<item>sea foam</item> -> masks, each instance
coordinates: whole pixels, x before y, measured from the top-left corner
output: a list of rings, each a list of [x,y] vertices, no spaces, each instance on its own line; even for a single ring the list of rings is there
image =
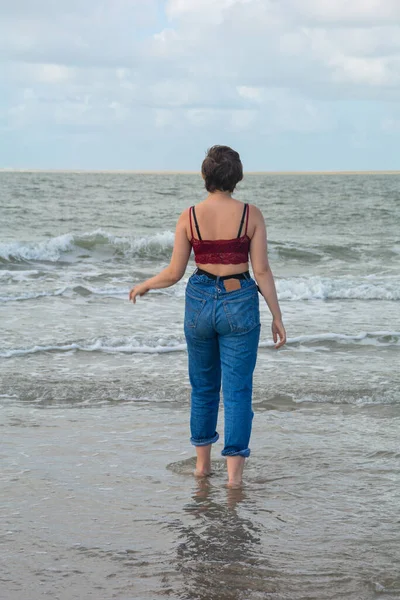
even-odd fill
[[[186,351],[186,343],[174,337],[168,339],[156,338],[143,340],[131,337],[129,338],[101,338],[43,345],[37,344],[24,348],[13,348],[0,351],[0,357],[5,358],[48,352],[55,352],[59,353],[75,351],[90,352],[100,352],[108,354],[132,354],[136,353],[145,354],[155,354]],[[288,338],[286,348],[291,348],[296,351],[296,347],[307,346],[311,347],[315,346],[328,345],[332,348],[336,345],[348,345],[389,347],[400,346],[400,332],[390,331],[378,331],[374,332],[364,332],[354,335],[349,335],[337,333],[325,333]],[[269,348],[274,346],[273,340],[259,342],[261,348]]]
[[[279,299],[292,301],[297,300],[317,300],[340,299],[381,300],[400,300],[400,281],[398,277],[385,278],[378,278],[374,280],[369,277],[345,278],[325,278],[317,276],[302,277],[282,279],[276,278],[276,285]]]
[[[276,284],[279,300],[291,302],[297,301],[354,300],[377,300],[396,301],[400,300],[400,279],[396,277],[377,278],[366,277],[344,278],[324,278],[317,276],[305,277],[283,278],[275,277]],[[15,300],[26,300],[33,299],[43,296],[57,296],[62,295],[91,297],[111,297],[126,300],[130,287],[127,285],[123,286],[107,285],[100,287],[93,286],[81,280],[75,285],[70,285],[52,290],[43,291],[39,290],[35,293],[9,294],[0,296],[0,302],[7,302]],[[184,296],[186,279],[182,279],[179,283],[170,288],[150,291],[155,294],[180,298]]]

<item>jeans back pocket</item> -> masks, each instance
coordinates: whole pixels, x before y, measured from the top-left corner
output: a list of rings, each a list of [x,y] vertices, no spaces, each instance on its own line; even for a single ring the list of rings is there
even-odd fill
[[[206,303],[206,300],[198,297],[191,294],[186,291],[185,300],[185,311],[184,324],[186,327],[195,328],[197,324],[200,315]]]
[[[223,305],[226,317],[230,326],[231,331],[237,333],[245,333],[260,325],[259,300],[257,291],[256,291],[249,294],[231,299],[227,299],[223,301]]]

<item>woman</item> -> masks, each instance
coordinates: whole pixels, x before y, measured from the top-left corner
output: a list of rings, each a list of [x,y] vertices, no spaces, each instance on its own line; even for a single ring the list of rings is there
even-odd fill
[[[244,177],[239,153],[226,146],[213,146],[202,163],[202,175],[209,194],[205,200],[183,212],[177,222],[174,247],[170,265],[156,276],[134,287],[128,295],[133,302],[151,289],[165,288],[177,283],[184,274],[193,247],[197,268],[187,283],[184,327],[188,350],[189,376],[192,388],[190,425],[191,431],[191,443],[196,447],[197,459],[195,474],[199,476],[209,475],[211,471],[211,445],[220,438],[216,431],[221,383],[224,397],[224,447],[222,455],[227,457],[228,485],[234,487],[241,486],[245,458],[250,454],[249,443],[253,416],[252,405],[252,382],[257,353],[260,331],[259,301],[256,282],[272,314],[272,332],[276,349],[286,343],[286,333],[283,325],[273,277],[268,263],[266,229],[262,213],[257,207],[240,202],[231,197],[236,185]],[[256,283],[249,274],[249,254]]]

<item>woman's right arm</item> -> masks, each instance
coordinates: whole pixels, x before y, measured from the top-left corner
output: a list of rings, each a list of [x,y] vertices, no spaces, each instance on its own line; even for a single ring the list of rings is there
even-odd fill
[[[267,247],[267,238],[266,227],[263,215],[259,209],[252,205],[252,216],[255,221],[255,227],[250,246],[250,256],[253,273],[262,294],[268,306],[273,318],[272,329],[273,338],[277,348],[281,347],[286,341],[286,333],[282,321],[282,317],[278,299],[273,275],[269,265]]]
[[[189,212],[187,208],[181,215],[178,220],[175,233],[174,247],[169,265],[159,273],[153,277],[142,283],[137,285],[130,290],[129,295],[129,299],[136,304],[136,297],[145,295],[151,289],[157,289],[169,287],[177,283],[184,275],[189,259],[191,251],[191,244],[188,238],[187,231],[187,227]]]

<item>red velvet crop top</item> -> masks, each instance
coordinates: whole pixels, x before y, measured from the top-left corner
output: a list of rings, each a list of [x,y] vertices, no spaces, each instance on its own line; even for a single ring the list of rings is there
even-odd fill
[[[203,240],[201,236],[196,215],[194,205],[190,209],[191,242],[194,252],[195,258],[195,262],[199,264],[236,264],[247,263],[250,245],[250,239],[247,234],[249,211],[249,205],[245,203],[237,237],[233,239],[209,240]],[[194,237],[192,219],[194,220],[195,225],[198,236],[198,239]],[[245,218],[246,219],[244,235],[240,236]]]

